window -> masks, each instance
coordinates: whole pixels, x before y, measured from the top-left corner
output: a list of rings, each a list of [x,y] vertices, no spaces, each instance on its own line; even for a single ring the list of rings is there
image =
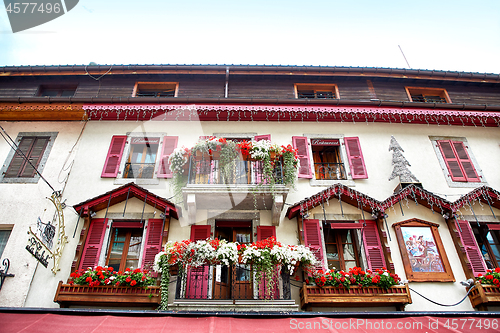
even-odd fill
[[[425,88],[409,87],[405,87],[409,98],[411,102],[434,103],[452,103],[445,89],[433,89]]]
[[[2,183],[37,183],[40,176],[37,172],[42,172],[55,139],[58,134],[54,132],[40,133],[36,133],[20,132],[15,141],[18,148],[15,152],[13,148],[9,153],[2,170]]]
[[[135,87],[133,96],[138,97],[176,97],[178,90],[178,83],[168,82],[138,82]]]
[[[444,173],[449,186],[454,187],[475,187],[479,185],[478,183],[484,183],[481,170],[477,167],[477,163],[465,138],[435,137],[430,137],[431,140],[439,161]]]
[[[456,220],[457,225],[456,228],[463,246],[468,260],[470,264],[470,268],[475,276],[486,273],[486,269],[492,269],[500,267],[500,224],[494,223],[475,222],[471,223],[465,220]]]
[[[158,149],[160,138],[131,138],[129,158],[125,164],[124,174],[124,178],[153,178],[156,161],[156,156]]]
[[[312,184],[323,185],[327,185],[332,181],[368,178],[366,168],[361,149],[359,138],[355,137],[348,137],[310,134],[304,137],[292,136],[293,147],[297,149],[300,162],[298,174],[298,178],[308,178],[313,179]]]
[[[454,282],[455,280],[437,229],[440,225],[424,221],[413,219],[393,224],[395,229],[406,275],[409,281],[416,282],[434,281],[443,282]]]
[[[124,226],[125,227],[115,227],[112,229],[111,238],[106,261],[106,265],[112,267],[116,271],[123,271],[127,268],[139,268],[139,262],[143,231],[141,227],[132,228]]]
[[[113,136],[104,165],[101,177],[106,178],[129,179],[142,179],[146,181],[156,178],[170,178],[172,174],[169,168],[168,159],[170,155],[177,146],[178,136],[165,136],[159,133],[153,133],[145,135],[144,133],[130,133],[128,136],[122,135]],[[125,155],[128,158],[121,158]]]
[[[163,229],[163,219],[148,219],[145,228],[142,222],[131,220],[123,220],[111,221],[107,219],[99,218],[93,218],[90,224],[80,262],[79,269],[83,269],[99,265],[107,265],[112,267],[117,271],[124,271],[125,268],[145,268],[150,269],[154,263],[155,255],[161,250]]]
[[[46,97],[70,97],[74,96],[75,92],[76,92],[77,86],[41,86],[39,90],[39,96]]]
[[[500,229],[498,224],[489,224],[481,223],[478,225],[472,226],[475,238],[484,260],[488,269],[492,269],[500,267]]]
[[[6,246],[6,245],[11,233],[11,230],[0,230],[0,259],[1,257]]]
[[[328,269],[341,269],[346,271],[351,268],[360,266],[359,262],[356,237],[355,229],[333,229],[326,226],[323,230],[325,243],[327,264]]]
[[[335,99],[339,98],[338,89],[336,85],[332,84],[295,84],[295,90],[296,98],[319,99]]]
[[[320,263],[317,268],[340,269],[347,270],[352,267],[358,266],[362,266],[362,258],[366,259],[367,268],[372,270],[386,267],[386,263],[377,225],[375,220],[355,221],[323,221],[316,219],[304,219],[303,222],[305,245],[309,247],[316,256]]]
[[[343,180],[347,179],[345,170],[340,151],[340,141],[337,139],[312,139],[311,144],[314,164],[315,176],[316,179],[329,180]]]

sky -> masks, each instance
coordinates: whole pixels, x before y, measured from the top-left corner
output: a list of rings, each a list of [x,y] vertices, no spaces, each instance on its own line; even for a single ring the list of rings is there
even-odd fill
[[[490,73],[500,73],[500,0],[429,0],[410,1],[336,0],[307,2],[303,0],[204,1],[194,0],[174,1],[170,0],[114,1],[80,0],[76,7],[62,16],[39,26],[20,32],[12,33],[5,8],[0,8],[0,66],[23,65],[86,65],[92,62],[103,65],[118,64],[223,64],[344,66],[405,68]]]

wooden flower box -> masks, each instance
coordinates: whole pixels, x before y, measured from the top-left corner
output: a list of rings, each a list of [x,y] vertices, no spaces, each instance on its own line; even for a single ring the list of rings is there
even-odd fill
[[[471,288],[473,288],[470,292],[468,296],[473,307],[479,310],[487,310],[487,305],[494,306],[500,306],[500,288],[494,285],[484,285],[477,283]]]
[[[62,308],[75,305],[82,306],[98,306],[121,307],[138,307],[157,308],[160,303],[160,286],[149,286],[147,289],[138,287],[125,287],[103,286],[91,287],[87,286],[64,284],[60,281],[53,301],[59,303]]]
[[[396,306],[398,311],[404,310],[405,304],[412,304],[411,296],[407,285],[394,286],[387,289],[376,287],[368,287],[352,286],[348,289],[340,287],[333,287],[329,286],[325,287],[312,286],[304,284],[300,291],[301,303],[301,307],[309,310],[313,307],[365,307],[388,306]]]

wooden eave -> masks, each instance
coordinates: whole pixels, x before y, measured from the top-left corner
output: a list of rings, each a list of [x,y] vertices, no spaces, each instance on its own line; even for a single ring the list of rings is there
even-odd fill
[[[0,103],[0,121],[79,121],[87,119],[86,113],[83,109],[83,104],[79,103],[74,104],[66,103]]]
[[[415,185],[412,184],[408,186],[395,193],[382,202],[380,206],[380,211],[384,211],[396,204],[404,200],[410,200],[415,202],[438,213],[443,214],[451,209],[451,203],[448,201],[426,190]]]
[[[245,75],[326,76],[367,77],[379,77],[409,79],[423,79],[449,81],[500,83],[500,74],[459,72],[392,68],[362,67],[290,66],[230,65],[101,65],[96,66],[40,66],[0,67],[0,76],[65,76],[69,75],[78,76],[125,75],[164,74],[217,75],[225,75],[228,68],[230,75]]]
[[[500,192],[490,187],[486,186],[482,186],[477,188],[455,201],[451,206],[452,211],[455,212],[461,208],[467,205],[471,205],[474,201],[478,200],[482,203],[486,205],[500,209]]]
[[[164,212],[168,215],[176,219],[179,219],[178,211],[174,204],[164,198],[160,197],[133,183],[129,183],[118,188],[75,205],[73,207],[80,216],[87,216],[90,211],[96,212],[105,209],[110,206],[120,203],[134,197],[146,203],[151,206],[156,207],[159,211]]]

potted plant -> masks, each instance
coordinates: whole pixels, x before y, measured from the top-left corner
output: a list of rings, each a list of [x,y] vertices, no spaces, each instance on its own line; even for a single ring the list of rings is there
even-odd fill
[[[185,272],[191,267],[198,267],[204,265],[223,265],[228,266],[238,263],[252,265],[253,275],[257,284],[266,283],[266,299],[272,298],[276,289],[279,274],[281,269],[285,269],[291,276],[298,266],[307,267],[316,263],[315,255],[306,247],[301,245],[297,246],[284,245],[276,241],[275,236],[265,240],[248,245],[216,239],[201,240],[194,242],[187,240],[176,242],[168,242],[165,246],[164,250],[156,255],[155,260],[154,270],[161,273],[161,295],[160,310],[166,310],[168,303],[168,288],[170,280],[170,267],[178,265],[180,270]]]
[[[475,307],[481,310],[487,310],[488,305],[492,306],[496,306],[500,305],[500,268],[496,267],[494,270],[488,269],[485,274],[478,274],[475,280],[475,284],[471,288],[469,294],[469,298],[473,307]]]
[[[98,267],[81,270],[71,273],[68,283],[64,284],[60,281],[54,301],[58,303],[63,307],[74,304],[83,305],[100,305],[104,304],[108,305],[137,306],[151,306],[155,307],[159,304],[160,298],[160,288],[153,285],[157,282],[148,270],[136,269],[133,270],[128,268],[124,271],[114,271],[112,267]]]
[[[359,267],[350,268],[348,272],[335,270],[331,270],[326,272],[311,270],[308,271],[308,276],[301,290],[301,307],[310,309],[313,306],[383,306],[394,305],[401,311],[407,303],[412,303],[410,294],[407,285],[399,285],[401,280],[397,274],[393,274],[384,268],[374,271],[368,270],[364,271]],[[307,285],[311,282],[316,285]]]

